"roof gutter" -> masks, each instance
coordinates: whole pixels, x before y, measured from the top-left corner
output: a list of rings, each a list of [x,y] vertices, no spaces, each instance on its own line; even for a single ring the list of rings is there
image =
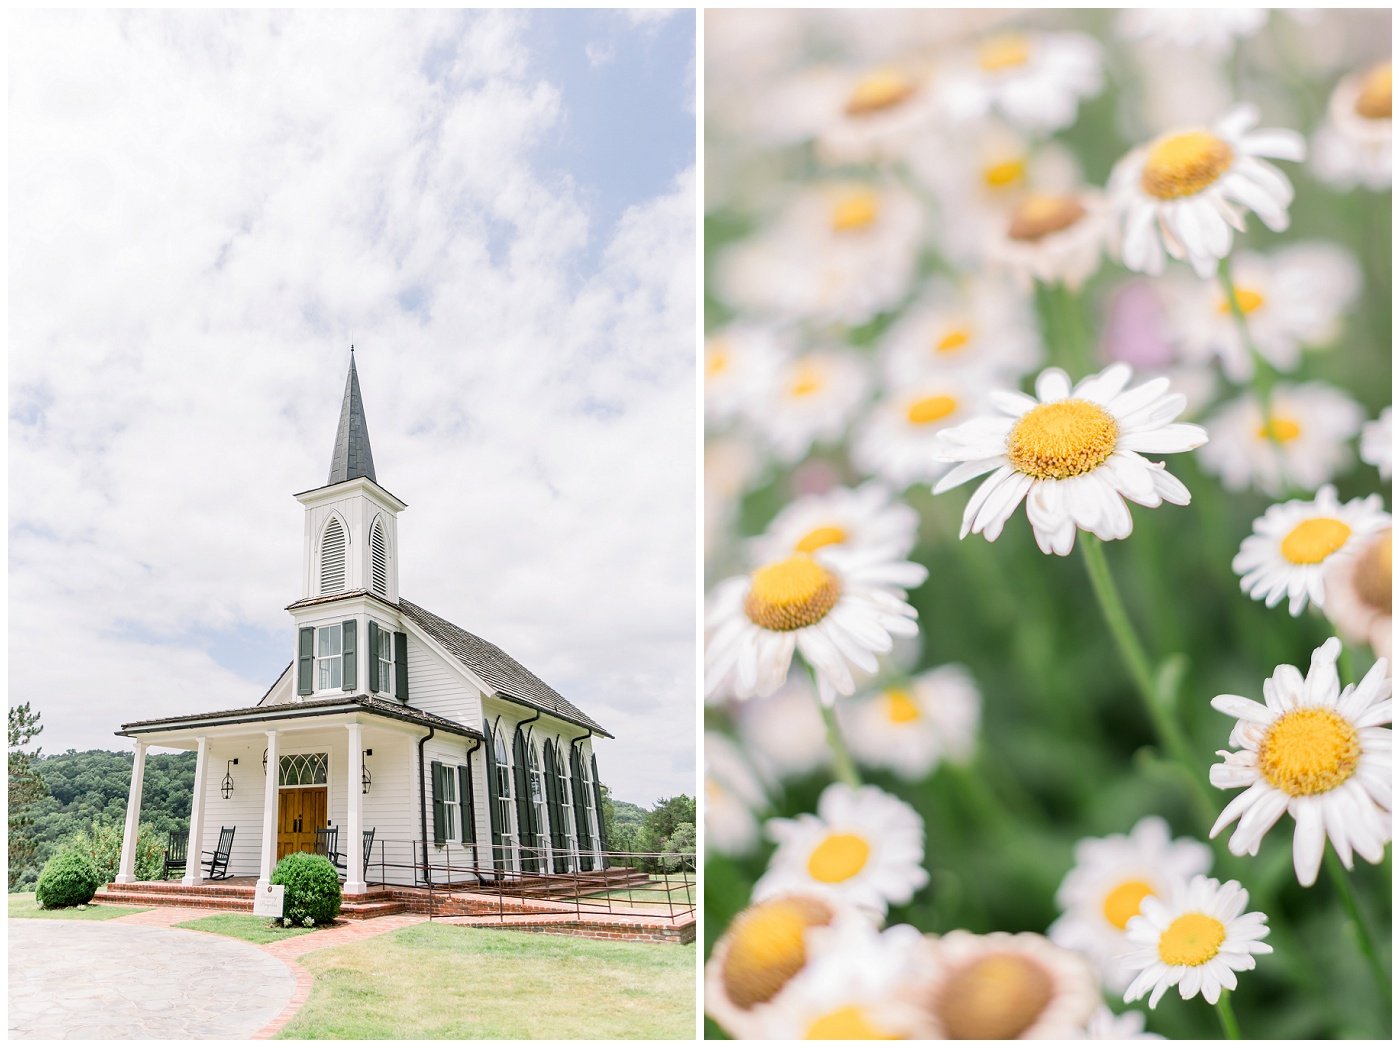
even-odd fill
[[[430,726],[428,734],[420,739],[418,747],[419,793],[420,809],[420,838],[422,846],[423,872],[425,882],[431,885],[431,868],[429,862],[426,829],[426,804],[425,793],[426,787],[424,757],[424,745],[435,736],[436,729]]]

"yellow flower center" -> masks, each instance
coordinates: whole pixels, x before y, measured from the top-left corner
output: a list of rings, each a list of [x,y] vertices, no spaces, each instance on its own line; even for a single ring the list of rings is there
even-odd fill
[[[1390,62],[1385,62],[1371,69],[1366,75],[1354,107],[1356,114],[1367,119],[1392,119],[1392,68]]]
[[[1213,184],[1229,167],[1233,160],[1233,151],[1227,143],[1205,131],[1188,131],[1159,139],[1150,149],[1141,176],[1141,188],[1155,198],[1167,200],[1193,195]]]
[[[1105,919],[1111,924],[1121,930],[1125,929],[1130,919],[1140,913],[1141,903],[1143,899],[1154,894],[1154,889],[1148,882],[1141,880],[1130,880],[1117,885],[1105,896],[1102,906]]]
[[[1318,564],[1341,548],[1352,534],[1351,529],[1345,522],[1329,517],[1317,517],[1302,522],[1293,528],[1284,538],[1280,547],[1283,557],[1292,564],[1301,565]]]
[[[944,333],[934,345],[935,352],[941,355],[960,352],[970,343],[972,336],[971,331],[964,327],[950,329]]]
[[[716,377],[729,369],[731,362],[730,351],[727,341],[717,339],[707,343],[706,350],[705,369],[707,377]]]
[[[1014,212],[1008,230],[1008,237],[1013,240],[1034,241],[1071,227],[1084,217],[1086,210],[1074,196],[1042,196],[1036,195],[1029,198],[1019,205]]]
[[[788,387],[788,392],[791,397],[798,399],[810,396],[822,390],[825,385],[825,376],[821,370],[811,365],[800,365],[796,370]]]
[[[909,98],[915,91],[915,81],[895,70],[879,70],[863,78],[853,90],[846,103],[845,112],[852,116],[859,116],[893,108]]]
[[[847,531],[839,526],[829,525],[815,528],[802,537],[794,546],[796,552],[811,553],[823,547],[845,543],[849,537]]]
[[[1360,754],[1359,737],[1353,725],[1333,709],[1321,707],[1305,707],[1282,715],[1269,728],[1258,749],[1258,768],[1267,782],[1291,796],[1311,795],[1332,790],[1350,778],[1357,766]]]
[[[934,1010],[942,1023],[947,1039],[986,1040],[1016,1039],[1033,1025],[1053,997],[1054,983],[1044,967],[1027,957],[1016,953],[990,954],[973,961],[950,975],[945,982],[934,1004]]]
[[[1024,176],[1026,165],[1025,159],[1018,157],[995,162],[985,167],[982,173],[983,180],[987,187],[993,189],[1004,189],[1020,183]]]
[[[1207,962],[1217,954],[1226,936],[1226,928],[1219,920],[1201,913],[1189,913],[1176,918],[1161,936],[1158,945],[1158,951],[1161,961],[1168,965],[1198,966]]]
[[[827,884],[835,884],[845,882],[860,873],[865,867],[870,855],[869,843],[858,835],[847,833],[831,833],[810,854],[807,865],[809,874],[817,881]]]
[[[804,1039],[823,1040],[903,1039],[900,1035],[883,1031],[880,1027],[870,1021],[865,1010],[857,1005],[847,1005],[814,1019],[807,1027]]]
[[[832,230],[839,233],[865,230],[874,224],[880,216],[880,202],[875,193],[869,190],[855,190],[837,197],[832,206],[830,218]]]
[[[1368,545],[1358,558],[1353,574],[1353,581],[1359,595],[1365,603],[1389,616],[1392,609],[1392,531],[1388,528],[1375,540]]]
[[[1099,405],[1080,399],[1067,399],[1038,406],[1025,414],[1013,427],[1007,440],[1007,455],[1010,462],[1018,471],[1040,479],[1064,479],[1089,472],[1103,463],[1114,451],[1118,434],[1117,424],[1112,416]]]
[[[978,50],[978,62],[983,71],[993,73],[1023,66],[1028,63],[1031,53],[1030,42],[1026,37],[1017,35],[1008,35],[994,38],[985,42]]]
[[[736,916],[729,933],[729,945],[723,964],[722,979],[726,994],[742,1010],[770,1001],[806,963],[804,936],[808,928],[829,925],[834,914],[831,908],[818,900],[798,897],[785,897],[755,904]]]
[[[761,567],[752,574],[750,589],[744,604],[745,613],[753,623],[765,629],[782,632],[805,628],[821,621],[836,604],[840,596],[840,583],[834,575],[822,567],[808,554],[799,552],[781,561]]]
[[[1262,440],[1268,440],[1280,443],[1284,443],[1297,439],[1301,433],[1301,424],[1296,420],[1285,416],[1273,415],[1257,431],[1257,436]]]
[[[884,712],[889,721],[901,725],[916,722],[921,718],[921,710],[911,694],[905,690],[896,688],[886,691],[883,696]]]
[[[1265,303],[1265,298],[1260,292],[1253,290],[1236,286],[1235,291],[1235,297],[1243,314],[1249,315],[1258,310]],[[1219,302],[1218,309],[1222,315],[1228,315],[1232,312],[1230,303],[1228,298],[1222,296]]]
[[[935,395],[918,399],[909,404],[906,412],[907,420],[911,425],[922,426],[936,422],[949,416],[957,410],[958,403],[955,398],[944,395]]]

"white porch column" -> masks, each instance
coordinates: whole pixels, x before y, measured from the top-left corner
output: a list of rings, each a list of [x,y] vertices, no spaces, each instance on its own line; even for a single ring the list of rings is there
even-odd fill
[[[201,735],[197,740],[197,755],[190,820],[186,871],[181,883],[187,886],[195,886],[202,883],[201,853],[204,836],[204,820],[208,765],[207,756],[207,738]]]
[[[362,727],[357,721],[347,725],[348,741],[347,822],[348,840],[340,842],[340,850],[347,858],[347,878],[344,890],[345,895],[362,894],[366,891],[363,853],[362,830],[363,795],[361,782],[363,765]]]
[[[270,730],[265,733],[267,742],[267,761],[259,878],[256,886],[258,890],[264,889],[269,882],[276,863],[280,761],[278,746],[278,731]]]
[[[129,793],[121,855],[116,883],[126,884],[137,882],[134,870],[135,854],[139,830],[139,822],[147,745],[143,742],[137,740]]]

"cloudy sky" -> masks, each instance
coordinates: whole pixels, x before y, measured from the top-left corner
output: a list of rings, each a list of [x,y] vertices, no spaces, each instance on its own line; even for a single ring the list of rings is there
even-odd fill
[[[289,603],[297,598],[303,512],[291,494],[324,484],[353,339],[379,481],[410,505],[400,518],[402,592],[409,599],[501,645],[618,736],[600,747],[601,774],[620,796],[642,804],[695,787],[694,21],[692,13],[89,13],[10,16],[10,696],[43,712],[45,751],[123,746],[111,733],[125,721],[253,704],[292,657]]]

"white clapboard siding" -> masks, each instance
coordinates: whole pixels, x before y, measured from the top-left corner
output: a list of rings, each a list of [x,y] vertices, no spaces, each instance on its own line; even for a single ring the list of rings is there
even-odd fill
[[[416,708],[479,729],[481,725],[481,708],[479,695],[466,680],[461,670],[456,668],[410,634],[408,642],[409,692],[408,704]]]

